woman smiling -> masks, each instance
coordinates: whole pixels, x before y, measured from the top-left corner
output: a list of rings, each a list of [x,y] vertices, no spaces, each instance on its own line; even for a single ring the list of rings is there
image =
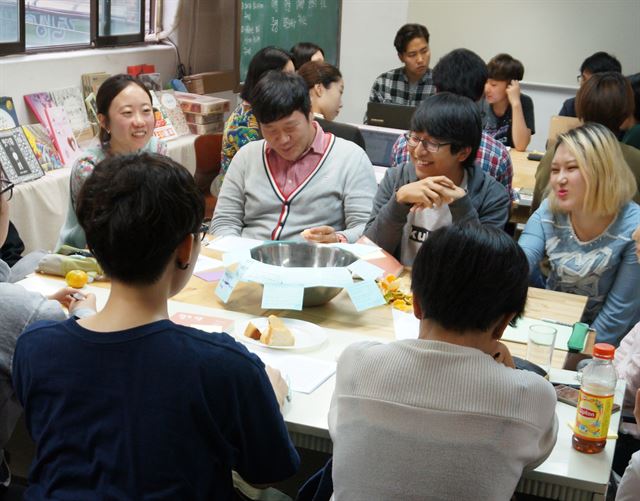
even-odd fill
[[[640,295],[637,290],[640,279],[640,265],[636,257],[632,234],[640,223],[640,207],[631,201],[636,191],[635,179],[624,159],[617,139],[610,130],[600,124],[590,123],[560,136],[551,165],[548,197],[530,218],[519,241],[527,256],[533,277],[537,275],[538,265],[544,254],[548,255],[551,270],[546,282],[546,288],[589,297],[582,320],[596,330],[597,342],[606,342],[617,346],[621,338],[640,318]]]

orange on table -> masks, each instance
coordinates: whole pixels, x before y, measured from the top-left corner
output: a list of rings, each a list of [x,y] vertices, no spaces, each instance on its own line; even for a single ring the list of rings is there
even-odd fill
[[[65,279],[66,283],[71,287],[76,288],[82,288],[87,284],[89,280],[89,276],[85,271],[81,270],[71,270],[66,274]]]

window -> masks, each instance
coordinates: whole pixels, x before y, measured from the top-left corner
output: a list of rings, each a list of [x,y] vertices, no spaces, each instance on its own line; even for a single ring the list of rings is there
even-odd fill
[[[17,53],[27,51],[31,52],[46,49],[67,47],[112,46],[144,41],[145,34],[154,27],[153,16],[156,6],[162,0],[0,0],[0,54]]]

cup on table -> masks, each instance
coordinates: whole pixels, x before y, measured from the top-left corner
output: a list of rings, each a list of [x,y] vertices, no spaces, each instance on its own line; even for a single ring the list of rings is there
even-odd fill
[[[547,325],[535,324],[529,327],[526,360],[527,360],[539,366],[549,373],[551,366],[557,329]]]

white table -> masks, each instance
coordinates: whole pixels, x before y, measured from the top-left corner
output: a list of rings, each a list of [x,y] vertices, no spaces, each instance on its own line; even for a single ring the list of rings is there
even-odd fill
[[[42,177],[31,182],[16,185],[10,205],[11,220],[16,227],[25,245],[25,254],[38,249],[53,251],[58,239],[60,229],[64,223],[69,202],[69,190],[70,166],[60,169],[48,172]],[[167,141],[168,156],[185,166],[191,173],[195,173],[196,165],[194,141],[197,136],[190,134]]]
[[[576,408],[559,402],[556,409],[559,423],[558,439],[555,447],[548,459],[535,470],[525,473],[518,486],[518,491],[556,499],[604,501],[616,441],[610,440],[602,454],[586,455],[573,450],[571,446],[572,432],[566,424],[574,421]],[[327,453],[332,453],[332,443],[329,435],[327,416],[335,384],[335,375],[310,394],[294,393],[292,401],[284,408],[284,417],[293,441],[297,446]],[[381,341],[381,338],[343,330],[325,328],[329,341],[314,352],[302,354],[328,361],[336,361],[341,352],[351,343],[366,340]],[[255,315],[216,308],[212,308],[176,301],[169,301],[169,314],[182,313],[196,313],[235,320],[250,318]],[[26,288],[48,294],[63,286],[60,279],[36,275],[21,282]],[[575,373],[552,368],[551,375],[552,381],[575,384]],[[103,306],[108,296],[108,289],[104,287],[89,286],[87,290],[96,294],[99,309]],[[619,411],[611,417],[610,434],[617,433],[620,417]],[[620,381],[616,392],[615,401],[621,405],[625,387]]]

